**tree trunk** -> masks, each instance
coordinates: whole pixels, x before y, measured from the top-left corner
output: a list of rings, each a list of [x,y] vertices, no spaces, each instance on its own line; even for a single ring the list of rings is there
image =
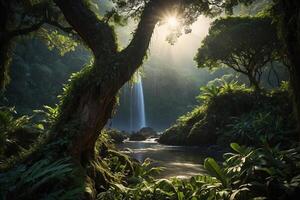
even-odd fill
[[[6,33],[6,28],[8,21],[8,15],[5,2],[4,1],[0,1],[0,90],[3,89],[7,82],[8,84],[9,80],[8,73],[8,68],[10,61],[10,43]]]
[[[95,143],[101,131],[111,116],[112,111],[115,104],[115,97],[122,86],[129,80],[136,70],[142,63],[150,42],[152,34],[160,15],[166,1],[158,1],[154,0],[149,2],[144,9],[139,23],[132,40],[128,46],[120,52],[118,52],[112,28],[107,24],[99,20],[97,16],[90,10],[82,0],[57,0],[56,3],[59,6],[69,23],[93,52],[94,56],[94,62],[92,66],[87,67],[76,77],[71,81],[66,93],[59,107],[59,116],[54,126],[54,133],[50,142],[54,142],[63,138],[67,139],[67,144],[60,146],[55,145],[53,151],[50,151],[51,157],[70,156],[78,169],[81,169],[83,177],[90,186],[90,188],[85,194],[85,199],[94,199],[96,191],[101,183],[95,183],[94,181],[97,175],[95,168],[91,165],[91,161],[97,161],[95,153]]]
[[[300,0],[280,0],[278,5],[281,10],[282,17],[279,25],[279,29],[282,34],[286,48],[288,56],[290,63],[290,83],[293,95],[294,103],[294,108],[295,114],[297,121],[297,129],[300,136]]]
[[[253,87],[255,91],[259,91],[261,89],[260,86],[259,82],[258,82],[254,76],[247,74],[249,82],[250,82],[250,87]]]
[[[93,156],[94,152],[94,145],[99,135],[101,130],[105,125],[110,117],[115,103],[115,97],[118,91],[131,77],[136,70],[141,64],[146,53],[153,31],[158,19],[157,14],[153,9],[154,5],[148,4],[143,13],[138,27],[130,44],[122,52],[117,52],[114,35],[112,29],[105,23],[99,21],[96,15],[90,10],[86,6],[81,0],[67,0],[61,1],[58,0],[56,4],[60,7],[68,21],[79,34],[92,50],[94,55],[94,63],[90,70],[86,70],[81,77],[75,80],[71,84],[69,93],[65,96],[60,109],[61,114],[55,126],[55,131],[58,137],[66,134],[71,136],[71,144],[68,148],[69,154],[80,161],[83,165],[87,158]],[[64,131],[65,127],[70,127],[74,127],[75,133],[70,133],[70,130]]]
[[[8,41],[4,42],[0,42],[0,90],[4,89],[5,85],[7,85],[8,84],[10,79],[9,80],[8,70],[11,60],[11,56],[10,42],[6,42]]]
[[[52,161],[64,157],[71,157],[74,165],[74,171],[79,171],[78,178],[85,180],[83,183],[85,190],[85,199],[95,199],[96,191],[101,189],[100,184],[96,180],[98,175],[97,168],[98,157],[95,153],[95,143],[101,131],[111,116],[112,111],[115,104],[115,97],[122,86],[127,82],[142,63],[150,42],[153,31],[160,17],[161,13],[166,13],[166,9],[170,8],[170,3],[180,2],[180,0],[151,0],[146,4],[140,17],[140,21],[131,41],[127,47],[118,53],[116,42],[112,28],[106,23],[100,20],[96,14],[88,8],[85,0],[55,0],[56,4],[60,8],[68,22],[92,51],[94,56],[94,61],[92,65],[84,68],[69,84],[59,106],[59,115],[53,127],[53,132],[50,140],[45,149],[40,151],[42,155],[35,159],[51,158]],[[63,140],[63,142],[57,142]]]

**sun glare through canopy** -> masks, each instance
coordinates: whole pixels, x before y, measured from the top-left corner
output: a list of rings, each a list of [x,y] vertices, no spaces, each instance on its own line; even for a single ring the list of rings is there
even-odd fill
[[[179,23],[177,18],[174,16],[171,16],[167,17],[166,21],[167,25],[171,28],[175,28],[178,27]]]

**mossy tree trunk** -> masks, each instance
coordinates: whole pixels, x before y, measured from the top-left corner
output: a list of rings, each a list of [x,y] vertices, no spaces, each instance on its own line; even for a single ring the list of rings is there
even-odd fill
[[[162,14],[174,4],[180,2],[180,0],[152,0],[147,2],[141,13],[139,22],[132,39],[126,48],[118,52],[114,31],[107,23],[99,19],[97,15],[89,8],[86,0],[55,0],[56,5],[60,8],[67,21],[74,31],[80,36],[82,40],[93,53],[93,63],[89,66],[87,66],[71,81],[59,107],[59,115],[55,122],[49,139],[37,153],[27,158],[26,164],[28,168],[41,160],[47,159],[50,162],[66,157],[70,158],[74,167],[73,171],[77,176],[70,175],[70,180],[75,182],[67,182],[66,188],[70,185],[81,186],[85,189],[84,199],[95,199],[98,190],[102,190],[101,183],[95,181],[100,177],[101,182],[101,174],[97,173],[99,160],[99,156],[95,155],[95,144],[101,131],[111,116],[114,107],[116,102],[116,96],[120,88],[127,82],[142,63],[147,52],[153,31]],[[1,53],[4,46],[3,52],[7,53],[7,47],[13,37],[29,33],[40,28],[45,21],[39,23],[23,29],[14,31],[7,31],[4,18],[1,18],[0,40],[1,44]],[[18,193],[14,191],[8,194],[12,196],[11,200]],[[1,62],[0,72],[8,72],[3,67]],[[0,56],[5,56],[5,54],[0,54]],[[0,77],[0,81],[5,80]]]
[[[64,155],[68,155],[72,157],[76,164],[81,168],[90,168],[89,164],[91,160],[96,159],[94,149],[97,138],[110,117],[114,107],[118,90],[127,82],[142,63],[150,42],[152,34],[160,15],[163,9],[167,9],[170,2],[153,0],[146,5],[140,18],[138,26],[129,45],[123,51],[118,51],[112,28],[108,24],[101,21],[97,17],[86,5],[83,0],[56,0],[56,3],[64,14],[65,18],[91,50],[94,56],[94,61],[93,65],[87,68],[76,78],[70,84],[70,88],[65,96],[60,107],[60,114],[54,128],[54,140],[64,137],[68,137],[68,143],[65,149],[60,149]],[[94,179],[93,175],[87,171],[85,180]],[[86,198],[94,198],[93,194],[88,194]]]
[[[95,142],[98,137],[100,132],[110,117],[115,103],[115,97],[118,91],[131,77],[136,70],[142,63],[150,42],[151,36],[158,19],[158,13],[154,10],[155,3],[148,4],[143,13],[140,21],[133,38],[129,45],[122,51],[118,52],[112,28],[106,23],[100,21],[94,13],[80,0],[57,0],[56,2],[64,14],[66,19],[92,51],[94,55],[94,65],[71,84],[71,88],[61,105],[60,110],[61,114],[55,126],[55,131],[59,137],[63,134],[72,134],[65,130],[65,127],[74,128],[75,132],[71,137],[69,151],[70,155],[82,162],[88,157],[93,155],[93,150]]]
[[[290,82],[294,100],[295,116],[296,114],[299,136],[300,134],[300,0],[280,0],[278,5],[281,12],[279,22],[279,30],[284,40],[288,56],[290,63]]]

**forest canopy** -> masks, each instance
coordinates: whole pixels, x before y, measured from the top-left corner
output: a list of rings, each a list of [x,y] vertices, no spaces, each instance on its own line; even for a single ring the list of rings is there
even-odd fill
[[[299,190],[299,144],[295,141],[299,140],[300,102],[300,41],[299,32],[300,1],[294,0],[274,0],[268,4],[270,8],[270,16],[226,17],[215,20],[196,57],[199,67],[215,68],[225,65],[248,76],[250,82],[256,90],[247,87],[236,82],[225,82],[220,86],[210,85],[202,87],[200,97],[203,100],[198,107],[178,120],[176,124],[164,132],[160,139],[173,140],[181,144],[186,141],[193,145],[202,145],[234,142],[229,145],[234,153],[225,154],[224,166],[220,166],[213,158],[205,158],[204,167],[210,175],[203,174],[184,181],[179,179],[165,180],[157,180],[151,175],[161,169],[152,168],[147,158],[142,164],[113,148],[110,137],[121,138],[118,131],[105,130],[107,124],[117,106],[119,90],[128,82],[143,64],[146,58],[155,28],[167,21],[174,27],[166,39],[173,45],[180,36],[191,33],[191,26],[202,15],[209,17],[217,17],[222,14],[233,14],[236,7],[242,4],[249,7],[256,0],[116,0],[108,1],[78,0],[17,0],[5,1],[1,0],[0,5],[0,84],[4,96],[6,87],[9,82],[9,69],[12,62],[18,63],[13,54],[21,40],[38,37],[48,45],[49,50],[56,50],[62,55],[75,50],[81,44],[90,52],[91,58],[76,72],[71,75],[60,96],[58,104],[35,112],[44,116],[32,122],[35,116],[17,116],[13,108],[1,107],[0,114],[1,147],[0,152],[0,170],[1,198],[10,199],[199,199],[294,199]],[[272,62],[287,64],[290,78],[289,83],[283,82],[281,87],[271,91],[260,90],[260,81],[263,71],[268,63],[272,67]],[[125,27],[127,20],[136,20],[137,25],[128,44],[122,50],[117,42],[115,27],[120,25]],[[18,62],[31,69],[28,76],[33,76],[40,69],[45,74],[54,73],[54,77],[60,75],[44,67]],[[64,66],[74,62],[65,60]],[[241,146],[235,142],[250,146]],[[36,60],[46,59],[42,56]]]
[[[214,21],[210,29],[209,34],[204,40],[201,47],[196,55],[195,60],[198,63],[198,67],[207,67],[211,69],[219,68],[225,65],[247,76],[251,85],[258,89],[260,86],[261,77],[268,64],[273,64],[274,61],[283,62],[283,58],[281,61],[279,56],[282,50],[282,44],[277,35],[276,27],[272,22],[272,17],[259,16],[261,17],[233,17],[218,19]]]

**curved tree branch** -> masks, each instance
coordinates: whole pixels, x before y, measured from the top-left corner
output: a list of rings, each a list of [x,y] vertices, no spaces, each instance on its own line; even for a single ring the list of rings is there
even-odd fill
[[[133,38],[127,47],[122,51],[119,54],[118,60],[120,61],[121,65],[119,66],[120,74],[123,78],[123,82],[128,80],[137,68],[141,65],[146,54],[151,40],[152,34],[156,25],[159,20],[159,14],[157,9],[157,5],[155,5],[156,1],[152,1],[147,4],[141,16],[141,18],[137,28],[134,34]]]
[[[68,27],[64,26],[58,22],[53,20],[47,19],[46,18],[45,23],[46,23],[61,30],[66,33],[74,33],[74,29],[72,27]]]
[[[41,22],[32,25],[28,27],[22,29],[18,29],[8,32],[9,37],[11,38],[23,35],[26,35],[30,33],[38,30],[45,22],[46,21],[39,21]]]
[[[117,51],[117,47],[115,41],[114,35],[112,29],[106,23],[101,21],[94,12],[90,9],[85,1],[81,0],[54,0],[63,13],[65,17],[68,22],[80,36],[92,51],[96,57],[104,59],[109,55],[114,55]]]
[[[123,84],[130,79],[132,75],[142,64],[150,43],[152,35],[156,25],[161,18],[162,14],[164,13],[173,6],[177,4],[180,4],[181,0],[150,0],[146,5],[141,15],[139,23],[137,28],[134,33],[133,38],[127,47],[118,54],[119,72],[120,80],[121,78]]]

